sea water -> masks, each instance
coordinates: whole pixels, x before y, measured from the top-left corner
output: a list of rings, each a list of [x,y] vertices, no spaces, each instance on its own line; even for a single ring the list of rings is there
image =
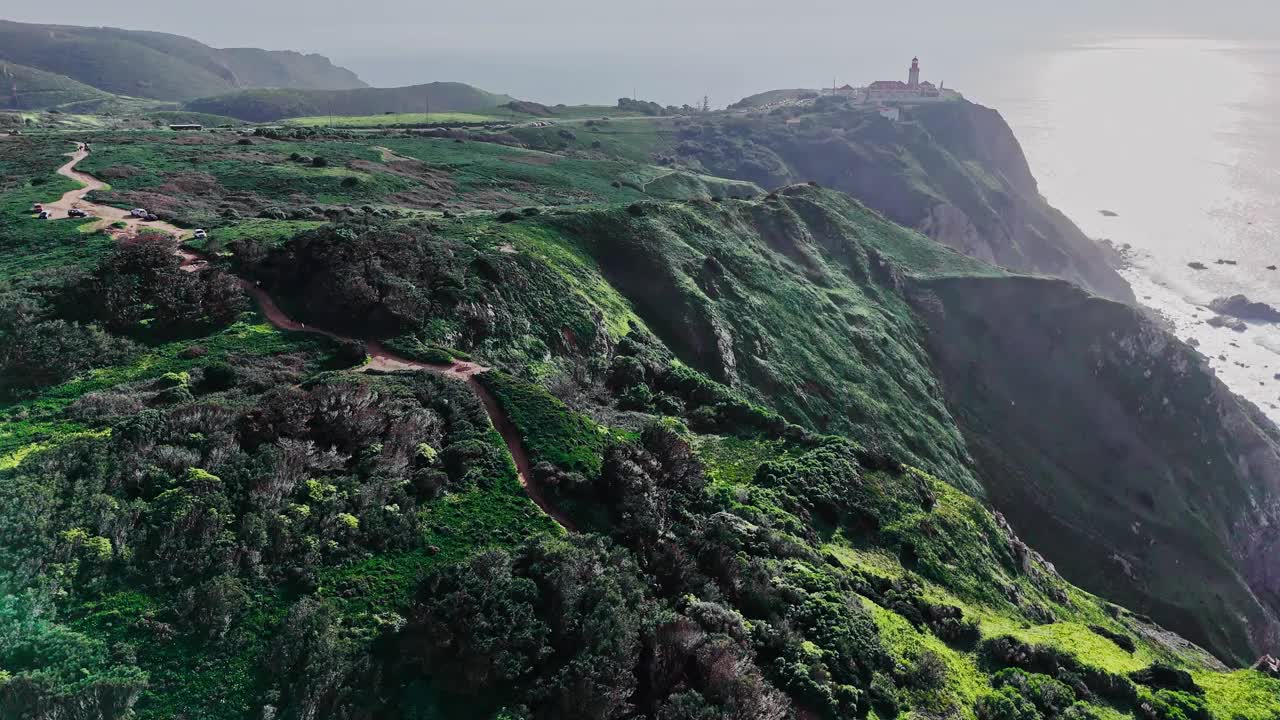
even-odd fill
[[[1016,63],[1002,62],[1003,71],[974,78],[969,97],[1000,110],[1022,143],[1043,195],[1092,237],[1131,247],[1129,266],[1122,271],[1142,303],[1162,315],[1181,339],[1193,339],[1228,386],[1280,422],[1280,326],[1251,322],[1244,333],[1205,324],[1215,314],[1205,306],[1216,297],[1239,294],[1280,308],[1280,272],[1267,267],[1280,264],[1280,48],[1195,37],[1086,37],[1062,48],[1025,54]]]

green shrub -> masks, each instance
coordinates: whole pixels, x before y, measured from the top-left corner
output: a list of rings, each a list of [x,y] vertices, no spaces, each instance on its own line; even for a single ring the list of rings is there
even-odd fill
[[[1005,686],[993,692],[980,697],[975,705],[974,710],[978,720],[1044,720],[1044,717],[1032,702],[1022,696],[1015,687]]]
[[[479,376],[479,380],[494,396],[520,432],[526,448],[535,462],[545,461],[567,472],[580,473],[589,478],[599,476],[607,435],[591,419],[571,410],[541,387],[525,383],[503,373],[492,371]]]

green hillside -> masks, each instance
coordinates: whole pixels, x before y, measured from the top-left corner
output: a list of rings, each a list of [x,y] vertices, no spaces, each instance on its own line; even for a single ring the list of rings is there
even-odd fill
[[[1062,277],[1111,298],[1132,303],[1132,290],[1112,267],[1104,251],[1042,197],[1016,138],[996,111],[963,101],[910,108],[899,123],[890,122],[871,109],[847,103],[844,98],[823,97],[769,110],[703,114],[617,123],[596,123],[580,132],[576,143],[565,143],[555,128],[520,128],[512,132],[532,147],[574,149],[669,164],[771,187],[810,180],[850,194],[895,222],[918,230],[964,253],[1016,271]]]
[[[179,100],[228,92],[245,87],[278,86],[337,89],[365,86],[352,72],[334,66],[324,57],[287,52],[215,49],[188,38],[160,33],[54,25],[39,25],[0,21],[0,59],[70,78],[75,81],[117,95],[166,100]]]
[[[63,76],[8,62],[0,61],[0,108],[17,110],[32,110],[54,108],[72,103],[107,103],[115,97],[111,94]]]
[[[492,110],[512,99],[507,96],[490,93],[461,83],[437,82],[421,85],[397,88],[365,88],[337,91],[301,90],[297,89],[247,90],[214,97],[203,97],[186,103],[189,110],[229,116],[252,122],[269,122],[289,118],[329,115],[344,116],[367,116],[387,113],[458,112]]]
[[[1225,588],[1236,611],[1241,578],[1269,591],[1218,531],[1226,523],[1252,537],[1253,509],[1275,506],[1265,483],[1279,439],[1262,431],[1215,435],[1191,457],[1154,442],[1140,451],[1181,471],[1176,489],[1136,462],[1112,462],[1130,488],[1154,493],[1139,540],[1170,563],[1191,541],[1159,530],[1209,508],[1193,580],[1163,565],[1147,596],[1179,601],[1127,609],[1072,584],[998,513],[1008,494],[992,472],[1047,493],[1060,484],[1087,494],[1110,481],[1075,477],[1098,450],[1084,440],[1109,421],[1148,439],[1238,427],[1242,406],[1181,345],[1139,314],[1055,280],[1013,275],[932,241],[839,192],[800,183],[766,191],[649,155],[672,139],[644,121],[545,128],[548,149],[525,148],[508,132],[389,137],[301,127],[189,134],[106,131],[81,135],[95,149],[79,167],[111,183],[95,201],[149,208],[176,224],[209,228],[207,269],[186,273],[167,241],[97,228],[91,220],[33,220],[28,209],[75,186],[54,173],[72,144],[54,133],[0,139],[0,717],[90,717],[103,720],[340,718],[352,720],[620,718],[693,719],[1273,720],[1280,715],[1280,680],[1244,667],[1245,652],[1274,646],[1268,606],[1247,620],[1205,605]],[[397,373],[380,347],[434,364],[463,358],[494,369],[468,384],[421,369]],[[247,286],[301,323],[283,331],[244,290]],[[1074,544],[1099,567],[1129,548]],[[1060,322],[1049,313],[1081,297],[1093,311]],[[1213,625],[1205,650],[1173,632]],[[1073,545],[1031,529],[1057,553]],[[1123,504],[1096,526],[1109,537]]]

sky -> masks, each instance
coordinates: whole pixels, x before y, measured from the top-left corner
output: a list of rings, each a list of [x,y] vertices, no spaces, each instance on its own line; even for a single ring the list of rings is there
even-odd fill
[[[213,3],[175,3],[170,0],[61,0],[57,3],[22,3],[0,12],[3,19],[31,22],[118,26],[183,34],[217,47],[258,47],[320,53],[353,70],[374,86],[392,86],[439,80],[470,82],[489,90],[547,102],[609,102],[631,94],[672,104],[698,103],[706,93],[720,106],[749,93],[779,87],[810,87],[901,76],[912,54],[923,56],[927,76],[959,85],[1008,71],[993,60],[1027,48],[1067,45],[1100,33],[1189,34],[1280,44],[1280,3],[1275,0],[1072,0],[916,0],[787,0],[650,0],[626,3],[606,0],[454,0],[450,2],[411,0],[223,0]]]

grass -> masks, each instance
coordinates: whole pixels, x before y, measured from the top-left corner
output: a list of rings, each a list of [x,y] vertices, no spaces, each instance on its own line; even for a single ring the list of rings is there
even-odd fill
[[[216,248],[223,248],[227,245],[238,240],[252,239],[266,247],[276,247],[282,245],[291,238],[303,232],[323,225],[323,221],[293,220],[278,220],[258,218],[249,218],[219,229],[204,240],[191,240],[186,244],[201,250]]]
[[[0,179],[9,186],[0,188],[0,281],[16,279],[44,270],[68,265],[87,266],[96,261],[110,246],[110,240],[104,236],[83,233],[83,229],[92,225],[97,221],[65,219],[41,222],[32,215],[31,208],[35,202],[50,202],[79,186],[75,181],[56,175],[56,169],[68,160],[64,155],[72,149],[71,143],[62,137],[0,138]]]
[[[959,651],[947,645],[930,632],[917,629],[900,615],[865,600],[862,605],[872,614],[884,642],[894,660],[906,667],[913,666],[923,652],[932,653],[943,661],[947,671],[942,689],[925,692],[914,690],[907,693],[910,706],[917,709],[924,708],[944,716],[974,717],[973,707],[978,697],[992,689],[985,673],[978,668],[976,659],[972,654]]]
[[[439,113],[395,113],[376,115],[354,116],[315,116],[291,118],[281,121],[285,125],[312,127],[363,128],[462,124],[478,124],[504,121],[512,117],[495,113],[441,112]]]
[[[688,365],[774,409],[790,421],[821,432],[840,433],[880,447],[963,488],[980,493],[978,482],[966,468],[965,451],[929,367],[914,314],[902,296],[877,280],[866,237],[881,232],[884,240],[928,241],[886,223],[846,200],[815,189],[801,193],[753,202],[647,204],[637,212],[592,208],[543,220],[595,260],[599,272],[628,301],[637,316]]]
[[[1270,678],[1255,670],[1238,670],[1230,673],[1210,672],[1195,673],[1194,679],[1201,686],[1205,688],[1209,709],[1219,720],[1273,720],[1280,716],[1280,680]]]
[[[541,387],[520,381],[502,373],[490,372],[479,376],[480,380],[493,395],[520,433],[526,449],[534,463],[548,462],[564,471],[579,473],[588,478],[598,477],[601,469],[604,449],[610,435],[609,430],[585,416],[571,410]]]
[[[559,152],[571,151],[647,164],[654,162],[655,156],[666,153],[675,142],[675,126],[670,118],[635,117],[619,121],[600,121],[601,116],[619,117],[606,112],[599,115],[588,113],[576,114],[579,119],[574,122],[557,122],[549,127],[519,126],[508,131],[531,148]],[[593,121],[591,125],[586,124],[587,120]]]

